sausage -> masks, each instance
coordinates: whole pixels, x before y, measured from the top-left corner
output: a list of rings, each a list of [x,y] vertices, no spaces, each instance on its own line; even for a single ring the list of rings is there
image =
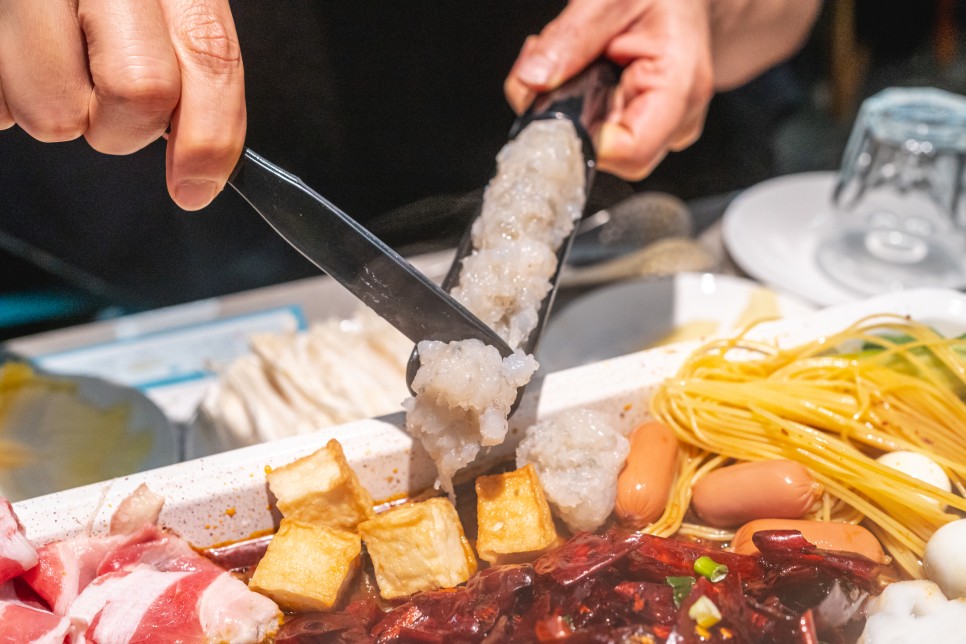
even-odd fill
[[[692,488],[692,507],[702,520],[711,526],[722,528],[734,527],[755,519],[766,518],[782,518],[795,519],[803,517],[821,496],[823,487],[815,481],[806,467],[794,461],[780,459],[742,463],[714,470],[699,480]]]
[[[649,422],[639,426],[630,434],[630,450],[625,465],[618,478],[615,511],[620,521],[627,526],[636,529],[642,528],[658,519],[664,512],[674,480],[677,466],[678,441],[672,430],[657,422]]]
[[[766,530],[798,530],[805,539],[821,549],[839,551],[859,554],[879,563],[885,563],[887,558],[879,542],[871,532],[861,526],[849,523],[783,519],[758,519],[743,525],[737,532],[731,544],[731,550],[739,554],[759,554],[758,550],[752,541],[753,533]]]

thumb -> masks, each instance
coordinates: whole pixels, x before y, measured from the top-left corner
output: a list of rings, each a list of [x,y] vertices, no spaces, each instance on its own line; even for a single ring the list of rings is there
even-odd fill
[[[641,0],[572,0],[559,16],[548,24],[539,35],[528,38],[505,83],[505,93],[512,107],[518,112],[524,111],[536,94],[554,89],[575,75],[604,52],[609,42],[618,34],[626,30],[639,12],[637,5],[642,4]]]

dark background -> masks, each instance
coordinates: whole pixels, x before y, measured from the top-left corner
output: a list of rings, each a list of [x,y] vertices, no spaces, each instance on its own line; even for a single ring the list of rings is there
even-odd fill
[[[341,2],[290,0],[278,3],[239,1],[232,4],[246,68],[250,147],[300,177],[405,254],[450,246],[464,229],[476,195],[488,179],[514,117],[502,96],[502,82],[526,35],[535,32],[560,11],[563,2],[503,0],[481,2],[372,0]],[[317,270],[283,242],[229,189],[203,212],[188,214],[175,207],[165,191],[162,142],[129,157],[111,157],[93,152],[83,141],[40,145],[15,128],[0,133],[0,338],[277,283],[316,274]],[[782,173],[835,168],[860,99],[890,85],[933,85],[966,92],[966,72],[960,58],[961,4],[954,1],[830,0],[802,53],[741,89],[714,98],[702,140],[689,150],[669,157],[650,178],[633,186],[605,176],[598,180],[594,202],[601,206],[636,190],[665,190],[686,199],[730,192]]]

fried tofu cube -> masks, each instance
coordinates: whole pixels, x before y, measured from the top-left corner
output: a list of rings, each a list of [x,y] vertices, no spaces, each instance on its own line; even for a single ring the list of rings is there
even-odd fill
[[[533,466],[529,464],[518,470],[494,475],[478,477],[476,481],[478,530],[476,547],[481,559],[494,564],[527,562],[535,558],[547,549],[558,544],[560,540],[556,531],[550,507]]]
[[[250,588],[271,598],[285,611],[330,611],[338,602],[360,565],[361,540],[358,534],[321,525],[307,523],[294,519],[284,518],[248,584]]]
[[[468,579],[477,570],[477,561],[464,532],[457,513],[452,504],[444,498],[434,498],[426,501],[400,506],[360,524],[358,528],[373,564],[377,583],[382,597],[386,599],[405,597],[417,592],[454,587]]]
[[[330,440],[325,447],[305,457],[271,471],[267,476],[269,486],[277,501],[277,506],[284,517],[311,523],[349,530],[353,530],[360,522],[374,517],[373,500],[347,462],[340,444],[335,440]]]

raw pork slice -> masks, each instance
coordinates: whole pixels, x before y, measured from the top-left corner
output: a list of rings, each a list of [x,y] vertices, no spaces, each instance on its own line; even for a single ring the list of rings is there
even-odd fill
[[[274,634],[279,625],[281,614],[276,604],[266,597],[249,590],[245,584],[227,572],[210,570],[195,572],[159,572],[146,565],[129,570],[105,574],[91,583],[71,605],[70,617],[86,621],[89,625],[86,635],[90,641],[102,644],[120,643],[189,642],[226,642],[242,644],[261,642]]]
[[[144,525],[156,525],[159,519],[165,501],[164,497],[153,492],[143,483],[120,503],[112,516],[110,524],[110,534],[114,535],[121,534],[132,534],[138,532]]]
[[[129,537],[121,535],[106,537],[77,536],[42,546],[37,550],[37,565],[24,573],[22,578],[47,604],[58,615],[66,614],[71,604],[81,591],[96,578],[98,567],[108,553]]]
[[[154,525],[149,524],[119,543],[115,543],[105,555],[97,567],[96,575],[130,569],[139,565],[147,565],[156,570],[164,572],[174,571],[181,572],[192,572],[204,570],[223,571],[218,565],[197,552],[184,540],[172,533],[165,532]]]
[[[72,602],[93,580],[103,574],[145,565],[162,572],[174,571],[189,572],[204,570],[222,571],[220,567],[192,549],[188,543],[176,535],[164,531],[151,524],[147,524],[134,534],[92,537],[80,536],[42,546],[38,551],[39,565],[23,574],[23,578],[57,614],[66,614]]]
[[[58,616],[40,607],[23,602],[19,599],[11,581],[0,585],[0,643],[33,644],[63,644],[70,637],[72,642],[74,636],[78,636],[82,628],[76,628],[70,619],[65,616]]]
[[[0,584],[20,575],[26,570],[37,564],[37,552],[27,539],[9,501],[4,498],[0,498]]]

